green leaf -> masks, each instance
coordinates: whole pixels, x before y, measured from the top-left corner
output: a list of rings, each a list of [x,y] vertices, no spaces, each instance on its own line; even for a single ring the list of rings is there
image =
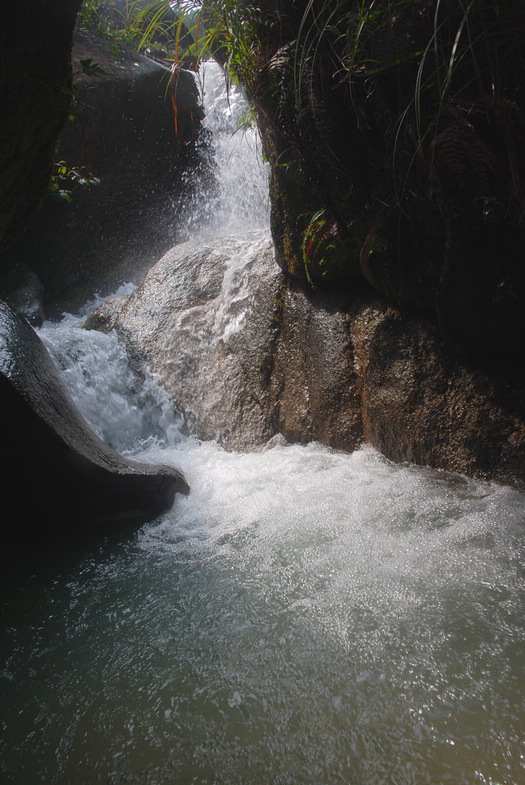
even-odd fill
[[[107,74],[107,72],[91,58],[87,58],[80,60],[81,69],[84,74],[88,76],[93,76],[100,77]]]

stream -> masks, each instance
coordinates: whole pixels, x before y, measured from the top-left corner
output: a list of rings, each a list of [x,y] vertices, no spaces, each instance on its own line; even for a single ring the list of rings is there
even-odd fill
[[[316,445],[290,446],[277,437],[258,453],[234,453],[184,434],[181,419],[153,378],[136,375],[115,335],[81,330],[85,314],[65,315],[60,323],[46,323],[39,331],[79,408],[99,435],[123,454],[181,467],[192,489],[189,497],[177,497],[173,509],[141,528],[74,544],[59,543],[47,552],[7,560],[1,575],[0,704],[0,781],[28,785],[180,785],[518,785],[525,782],[525,491],[409,465],[393,465],[367,445],[349,455]],[[253,223],[217,199],[224,219],[201,220],[207,232],[219,232],[236,217],[240,231]],[[268,223],[263,208],[254,209],[259,184],[241,189],[255,222]],[[237,133],[233,144],[253,144],[256,132]],[[231,174],[236,153],[217,145]],[[221,124],[237,99],[222,104]]]

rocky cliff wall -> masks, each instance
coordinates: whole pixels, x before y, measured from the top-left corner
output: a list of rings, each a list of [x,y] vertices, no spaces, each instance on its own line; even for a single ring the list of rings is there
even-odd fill
[[[170,70],[136,53],[124,52],[117,59],[107,38],[94,30],[76,30],[73,43],[74,103],[72,119],[65,125],[59,139],[56,159],[65,161],[67,170],[75,169],[88,179],[98,179],[98,184],[89,185],[72,178],[57,179],[55,187],[26,228],[24,235],[7,250],[0,262],[4,268],[24,264],[39,276],[44,287],[44,301],[47,312],[51,314],[83,305],[97,291],[107,295],[125,281],[139,281],[147,267],[178,240],[178,217],[196,182],[206,169],[206,145],[200,131],[202,109],[195,74],[182,70],[173,82]],[[172,95],[177,108],[176,126]]]
[[[235,34],[224,39],[233,51],[232,59],[258,111],[265,152],[272,169],[272,228],[279,263],[289,275],[320,288],[335,283],[349,291],[364,283],[409,314],[431,320],[452,351],[508,378],[520,378],[520,356],[525,353],[525,265],[524,201],[525,191],[525,68],[522,53],[525,17],[521,0],[496,5],[489,0],[464,5],[450,0],[343,2],[336,0],[266,0],[246,7],[249,25],[235,28],[236,14],[225,12]]]
[[[47,190],[52,171],[56,141],[70,111],[72,82],[71,61],[72,32],[81,0],[41,0],[41,2],[3,3],[0,30],[0,112],[2,119],[0,126],[0,251],[17,237],[39,205]]]

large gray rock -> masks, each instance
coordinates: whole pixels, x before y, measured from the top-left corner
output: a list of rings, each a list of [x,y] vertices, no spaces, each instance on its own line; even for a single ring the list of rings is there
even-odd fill
[[[412,320],[379,301],[372,306],[355,298],[352,303],[337,293],[307,291],[287,285],[275,262],[271,241],[262,234],[244,238],[229,238],[198,247],[186,244],[173,248],[148,274],[132,295],[106,303],[89,318],[87,327],[105,330],[115,328],[137,361],[144,361],[157,376],[175,405],[184,413],[189,429],[201,439],[216,439],[227,448],[253,449],[278,432],[294,443],[315,440],[338,449],[353,450],[365,439],[395,462],[407,461],[503,481],[525,481],[525,396],[502,382],[495,381],[454,358],[429,323]]]
[[[132,295],[105,303],[86,321],[87,328],[117,331],[132,356],[147,363],[183,415],[191,432],[203,439],[215,439],[228,449],[250,449],[260,446],[279,432],[291,441],[306,442],[313,440],[352,450],[359,444],[362,434],[360,411],[349,333],[340,308],[320,298],[314,305],[304,293],[287,289],[275,261],[273,245],[266,234],[224,238],[197,247],[189,243],[174,247],[152,268]]]
[[[89,318],[86,327],[109,330],[114,327],[124,341],[131,356],[143,359],[159,379],[171,399],[183,413],[189,429],[203,439],[217,439],[228,448],[247,448],[262,444],[275,433],[269,390],[260,382],[279,330],[278,321],[274,318],[281,285],[281,274],[275,263],[271,240],[267,235],[255,234],[247,238],[228,238],[197,246],[187,243],[174,247],[149,271],[141,285],[129,296],[106,303]]]
[[[150,520],[172,505],[176,492],[187,493],[189,489],[181,473],[173,468],[130,461],[115,453],[94,434],[75,407],[59,378],[54,365],[44,346],[32,328],[16,316],[8,306],[0,300],[0,389],[2,445],[2,481],[4,510],[2,538],[29,534],[47,537],[57,530],[78,531],[82,525],[110,524]]]

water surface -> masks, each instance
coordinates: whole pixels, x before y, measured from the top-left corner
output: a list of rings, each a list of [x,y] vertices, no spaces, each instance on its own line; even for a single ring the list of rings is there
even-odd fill
[[[79,318],[69,317],[40,331],[80,409],[100,436],[120,452],[181,466],[192,488],[189,498],[177,498],[173,510],[137,531],[52,543],[46,551],[5,554],[1,573],[0,706],[0,776],[5,785],[190,785],[427,785],[518,785],[525,782],[525,686],[523,665],[525,650],[525,492],[411,466],[394,466],[368,447],[348,456],[316,445],[288,446],[277,440],[257,454],[226,453],[214,444],[181,436],[181,421],[153,380],[134,371],[115,336],[82,331]],[[208,82],[208,122],[227,133],[214,141],[223,190],[213,193],[214,209],[196,203],[190,231],[249,230],[268,223],[261,201],[266,185],[264,170],[244,156],[254,133],[231,135],[231,122],[244,110],[234,94],[229,102]]]
[[[322,783],[328,784],[517,783],[525,781],[524,746],[524,494],[516,490],[408,466],[393,466],[368,447],[348,456],[313,445],[301,447],[276,444],[257,454],[226,453],[214,444],[189,441],[149,445],[146,455],[182,466],[193,490],[188,498],[178,498],[173,510],[137,531],[84,549],[57,548],[49,564],[35,560],[25,579],[4,575],[5,604],[0,683],[1,761],[5,783]]]

